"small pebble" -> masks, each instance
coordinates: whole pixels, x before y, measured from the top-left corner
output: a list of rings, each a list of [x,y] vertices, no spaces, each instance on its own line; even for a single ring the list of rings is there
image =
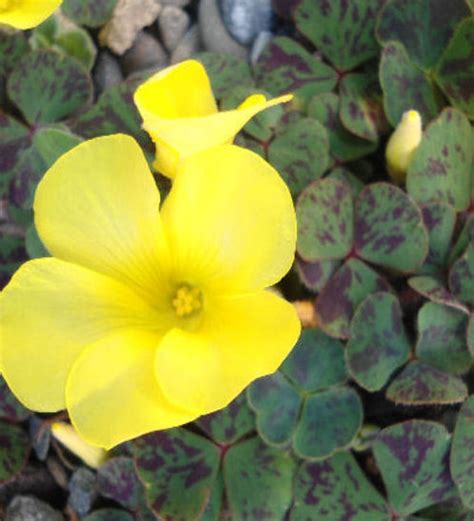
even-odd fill
[[[272,23],[273,17],[272,5],[271,0],[221,0],[222,17],[227,28],[231,35],[240,43],[244,45],[249,45],[261,31],[270,31]]]
[[[152,24],[157,18],[162,8],[161,4],[156,0],[118,0],[111,19],[102,29],[99,34],[99,41],[102,45],[107,46],[115,53],[121,55],[126,51],[131,48],[138,33],[142,29]]]
[[[181,41],[173,52],[171,56],[171,63],[173,64],[178,63],[191,57],[199,51],[201,46],[200,35],[198,26],[195,23],[188,31],[184,36]]]
[[[191,1],[192,0],[160,0],[161,4],[165,6],[167,5],[171,5],[179,7],[184,7],[188,5]]]
[[[55,510],[46,503],[32,496],[16,496],[9,505],[6,514],[5,521],[64,521],[63,515],[59,512]]]
[[[172,5],[168,5],[163,8],[158,19],[158,25],[160,30],[161,38],[167,50],[171,52],[174,51],[188,30],[190,23],[190,18],[188,14],[180,8]]]
[[[70,494],[68,500],[69,505],[80,518],[83,518],[90,510],[93,503],[97,497],[98,493],[97,486],[97,478],[95,473],[84,467],[79,467],[73,474],[69,483],[69,488]]]
[[[219,6],[216,0],[201,0],[199,4],[199,11],[198,15],[201,40],[205,49],[209,51],[231,54],[241,58],[247,58],[248,52],[247,48],[236,41],[229,33],[221,17]]]
[[[94,70],[94,79],[97,90],[100,93],[115,85],[121,83],[123,79],[123,76],[120,65],[116,58],[108,51],[104,50],[99,53]]]
[[[141,31],[138,35],[133,45],[123,56],[121,61],[126,75],[142,70],[158,68],[165,66],[168,62],[168,58],[166,53],[159,41],[153,36],[143,31]]]

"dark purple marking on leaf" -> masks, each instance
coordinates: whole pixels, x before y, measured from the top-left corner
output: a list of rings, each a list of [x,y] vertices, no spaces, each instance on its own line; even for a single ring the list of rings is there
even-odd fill
[[[430,300],[437,303],[446,305],[460,310],[469,315],[469,309],[450,292],[446,288],[443,282],[439,278],[427,276],[416,276],[418,277],[413,277],[408,280],[408,284],[416,291]]]
[[[183,429],[174,429],[153,433],[142,437],[136,440],[133,447],[135,463],[139,478],[145,484],[147,500],[153,511],[161,517],[168,518],[178,521],[185,521],[195,518],[203,512],[209,500],[212,488],[217,474],[220,457],[220,451],[215,445],[206,439]]]
[[[441,371],[424,363],[414,361],[409,364],[392,382],[388,388],[386,394],[388,399],[397,403],[409,405],[448,404],[461,403],[467,396],[467,387],[461,379],[453,375]]]
[[[354,259],[349,259],[333,276],[321,292],[316,302],[316,311],[320,321],[322,329],[328,334],[340,338],[349,338],[349,324],[355,309],[362,301],[366,297],[370,294],[377,291],[390,291],[390,286],[383,278],[361,261]]]
[[[418,420],[411,420],[386,428],[380,432],[373,446],[374,455],[386,486],[390,502],[395,510],[402,515],[407,515],[449,498],[454,494],[454,486],[450,476],[449,467],[449,453],[450,437],[445,427],[434,422]]]
[[[449,273],[449,286],[453,294],[461,301],[469,305],[474,305],[474,241],[471,241],[463,255],[453,264]]]
[[[308,102],[310,97],[321,92],[328,92],[335,86],[337,79],[335,71],[321,61],[317,60],[295,41],[285,37],[277,37],[269,44],[261,55],[255,67],[255,75],[257,86],[275,95],[291,92]]]
[[[414,202],[400,189],[387,183],[375,183],[366,187],[360,194],[355,204],[355,220],[354,247],[359,256],[366,260],[394,270],[405,272],[415,271],[422,263],[426,257],[428,250],[428,234],[424,225],[421,212]]]
[[[297,474],[295,482],[295,502],[290,514],[290,521],[304,521],[325,519],[350,521],[354,519],[370,519],[384,521],[389,521],[390,517],[384,500],[369,482],[352,456],[349,452],[341,452],[323,461],[303,463]]]
[[[27,461],[30,450],[30,445],[29,440],[23,428],[0,421],[0,485],[10,480],[22,470]]]
[[[0,376],[0,418],[5,419],[11,422],[21,422],[27,419],[31,415],[31,411],[25,408],[15,397],[8,387],[3,377]]]
[[[92,97],[92,84],[90,76],[78,61],[53,50],[40,49],[25,55],[16,65],[8,80],[7,87],[9,97],[18,107],[29,123],[52,123],[62,120],[90,101]]]

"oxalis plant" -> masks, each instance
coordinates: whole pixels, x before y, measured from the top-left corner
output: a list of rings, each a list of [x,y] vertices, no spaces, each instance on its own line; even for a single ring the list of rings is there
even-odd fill
[[[0,380],[0,505],[7,502],[41,462],[62,460],[64,493],[49,502],[86,521],[216,520],[367,521],[423,520],[470,521],[474,518],[474,409],[472,369],[474,346],[474,10],[473,0],[274,0],[275,13],[286,20],[285,36],[274,37],[253,66],[230,55],[204,53],[171,69],[133,78],[96,96],[90,76],[97,50],[87,28],[101,27],[111,16],[115,3],[66,0],[61,8],[72,24],[55,14],[37,27],[60,3],[45,1],[45,13],[27,11],[35,2],[0,2],[0,21],[31,32],[0,31],[0,190],[5,218],[0,231],[2,293],[0,297],[1,367],[6,381]],[[108,309],[98,297],[113,296]],[[129,255],[139,243],[141,256]],[[219,349],[208,348],[209,337]]]

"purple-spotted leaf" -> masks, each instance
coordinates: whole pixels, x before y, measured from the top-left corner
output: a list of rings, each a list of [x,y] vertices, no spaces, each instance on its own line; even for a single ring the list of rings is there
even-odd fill
[[[308,396],[305,401],[299,422],[294,435],[293,446],[296,454],[301,457],[310,459],[315,458],[319,459],[328,457],[335,451],[343,449],[350,445],[362,425],[363,417],[362,403],[356,391],[346,386],[337,386],[330,389]]]
[[[431,203],[421,207],[424,222],[429,234],[429,252],[424,264],[419,271],[420,274],[435,274],[440,272],[446,265],[450,251],[451,243],[456,222],[456,211],[452,206],[444,203]]]
[[[317,59],[296,42],[286,37],[275,37],[260,56],[255,66],[255,75],[257,86],[275,95],[291,92],[305,104],[313,95],[331,91],[337,83],[337,76],[335,71],[321,60]]]
[[[216,443],[226,445],[232,444],[250,432],[255,429],[255,418],[248,406],[245,394],[241,394],[225,408],[217,412],[200,417],[196,422],[198,426],[206,432]]]
[[[354,198],[357,197],[364,187],[364,183],[355,175],[347,169],[343,167],[337,167],[332,169],[330,173],[326,176],[327,178],[341,181],[347,183],[350,187],[352,191]]]
[[[330,150],[335,159],[339,161],[350,161],[358,159],[367,155],[376,149],[376,143],[362,139],[351,133],[343,126],[339,118],[340,102],[339,96],[331,92],[327,92],[313,97],[310,102],[308,108],[308,115],[321,123],[326,129],[329,136]]]
[[[4,102],[6,81],[10,73],[20,58],[29,51],[29,45],[25,33],[22,31],[17,31],[13,32],[0,29],[0,100],[3,106]]]
[[[379,433],[373,445],[374,455],[386,487],[390,504],[398,514],[408,515],[431,505],[452,497],[455,493],[449,470],[449,459],[450,435],[444,426],[435,422],[419,420],[412,420],[390,426]]]
[[[387,183],[375,183],[366,187],[360,194],[355,203],[355,222],[354,247],[359,256],[368,261],[396,271],[407,273],[416,271],[422,264],[428,253],[428,234],[423,222],[421,211],[415,203],[399,188]]]
[[[348,452],[340,452],[329,459],[319,462],[307,462],[302,464],[297,473],[295,482],[294,501],[290,516],[290,521],[328,520],[335,521],[390,521],[391,517],[383,498],[372,485],[362,471],[353,456]]]
[[[455,308],[460,310],[467,314],[469,313],[467,307],[462,303],[451,293],[447,289],[443,282],[439,278],[427,276],[417,276],[409,279],[408,283],[413,289],[433,302]]]
[[[107,135],[120,132],[132,135],[146,149],[152,150],[151,142],[149,138],[142,128],[142,122],[137,110],[133,102],[133,95],[136,85],[129,82],[124,82],[105,91],[94,105],[84,110],[75,118],[71,121],[69,125],[73,132],[84,137],[89,139],[103,135]]]
[[[457,420],[453,435],[450,462],[451,474],[463,503],[467,508],[474,509],[474,446],[472,442],[472,433],[474,422],[474,396],[472,396],[465,401],[460,410]]]
[[[448,264],[452,264],[456,260],[462,255],[468,246],[471,241],[474,241],[474,213],[468,213],[462,228],[454,245],[451,249],[449,256]]]
[[[471,14],[465,0],[450,0],[448,8],[445,0],[389,0],[380,13],[377,29],[377,35],[382,44],[386,44],[391,41],[397,41],[404,45],[411,60],[422,68],[430,68],[437,63],[448,44],[456,26],[461,20]]]
[[[457,309],[428,301],[420,310],[417,318],[418,338],[416,349],[416,354],[419,360],[440,370],[455,374],[462,374],[467,372],[472,364],[471,356],[467,348],[465,333],[468,321],[467,315]]]
[[[10,196],[13,202],[18,206],[25,209],[31,209],[33,204],[34,197],[37,185],[49,167],[63,154],[81,142],[81,138],[66,131],[60,128],[51,128],[45,127],[39,129],[33,136],[33,146],[23,153],[15,168],[16,174],[10,186]]]
[[[337,340],[328,336],[318,329],[304,329],[296,345],[280,369],[301,391],[308,392],[319,391],[344,382],[348,378],[345,366],[343,345]]]
[[[349,186],[343,182],[323,178],[312,183],[301,193],[296,206],[296,212],[298,224],[298,232],[297,249],[300,256],[308,261],[342,259],[351,252],[353,239],[353,197]]]
[[[258,379],[249,386],[247,393],[249,404],[256,414],[257,429],[260,436],[266,443],[275,446],[283,446],[289,443],[297,422],[301,406],[301,397],[295,388],[282,374],[278,372],[272,375]]]
[[[31,415],[31,411],[25,408],[16,398],[10,390],[2,376],[0,376],[0,418],[5,419],[11,422],[21,422],[27,419]]]
[[[76,111],[91,100],[92,94],[92,83],[89,75],[78,61],[52,50],[36,50],[26,55],[17,63],[8,80],[7,86],[8,96],[20,110],[29,123],[50,123],[62,120]]]
[[[356,307],[370,294],[379,291],[389,291],[390,287],[386,280],[360,260],[351,258],[336,272],[321,292],[316,302],[316,310],[322,329],[331,336],[338,338],[349,338],[349,325]]]
[[[23,468],[26,463],[30,450],[29,438],[21,427],[13,425],[0,421],[0,485],[8,481],[18,474]]]
[[[202,437],[181,428],[153,433],[142,437],[136,440],[133,447],[136,468],[140,479],[145,485],[148,504],[157,515],[171,521],[190,521],[199,518],[207,506],[219,466],[220,452],[214,444]]]
[[[414,154],[407,171],[407,189],[411,196],[419,203],[443,202],[453,206],[459,211],[466,209],[470,201],[471,177],[471,166],[473,151],[471,128],[468,120],[462,112],[452,108],[447,108],[441,114],[426,130],[421,143]]]
[[[410,353],[410,343],[404,328],[401,309],[397,298],[390,293],[380,292],[368,296],[357,309],[351,323],[350,339],[346,347],[346,357],[348,369],[355,380],[360,386],[370,391],[380,390],[387,382],[392,373],[407,361]]]
[[[474,241],[471,241],[465,252],[452,266],[449,275],[449,287],[453,294],[460,300],[470,305],[474,305]]]
[[[387,398],[395,403],[407,405],[422,405],[451,404],[463,402],[467,396],[467,387],[461,379],[451,374],[439,370],[426,364],[417,361],[413,361],[394,379],[388,388],[386,394]]]
[[[122,510],[114,508],[105,508],[93,512],[83,519],[83,521],[134,521],[132,515]]]
[[[298,195],[310,182],[320,178],[329,166],[329,139],[325,129],[316,119],[304,118],[283,128],[271,143],[268,149],[268,159],[281,175],[288,186],[293,196]]]
[[[295,264],[297,272],[302,283],[309,289],[315,292],[320,292],[340,265],[340,261],[334,260],[327,260],[311,262],[306,261],[297,256],[296,259]]]
[[[435,76],[438,83],[453,105],[464,112],[470,119],[474,119],[474,83],[472,79],[474,74],[474,61],[473,57],[474,39],[474,18],[470,17],[459,24],[435,71]],[[447,11],[451,11],[451,4],[450,7]]]
[[[470,318],[467,331],[467,341],[470,352],[473,357],[474,355],[474,313]]]
[[[30,146],[31,142],[29,135],[29,129],[15,119],[8,115],[0,112],[0,198],[4,195],[15,172],[15,167],[22,152]]]
[[[385,113],[391,125],[395,127],[399,122],[403,113],[411,109],[416,110],[421,114],[423,121],[429,121],[437,115],[441,106],[441,98],[437,93],[432,81],[424,72],[411,62],[403,45],[397,42],[391,42],[383,48],[380,66],[380,81],[384,95],[384,103]]]
[[[353,0],[349,3],[345,0],[335,0],[327,1],[301,0],[294,11],[293,16],[298,30],[303,34],[339,69],[345,70],[352,69],[376,55],[378,51],[378,46],[374,36],[374,32],[376,16],[383,4],[382,0]]]
[[[292,501],[292,487],[295,470],[295,462],[288,453],[267,446],[258,438],[253,438],[233,446],[226,454],[223,465],[229,509],[233,521],[268,520],[282,520],[290,506]]]
[[[238,86],[240,88],[250,88],[254,87],[250,66],[247,61],[230,54],[211,52],[202,52],[193,57],[203,64],[210,79],[213,92],[216,98],[220,100],[228,95]]]
[[[132,458],[123,456],[111,458],[107,461],[99,468],[98,475],[98,492],[104,497],[112,500],[124,507],[133,511],[142,510],[146,508],[145,495],[145,488],[138,478]]]
[[[340,86],[340,118],[343,125],[353,134],[368,141],[377,142],[379,135],[385,132],[388,126],[383,109],[382,98],[382,94],[377,76],[375,72],[367,71],[364,73],[354,73],[343,77]]]
[[[199,519],[199,521],[220,521],[221,517],[222,503],[223,502],[224,484],[222,473],[222,471],[220,470],[214,482],[209,500],[205,509],[203,513]]]
[[[460,499],[456,496],[427,508],[417,513],[417,517],[412,520],[437,521],[471,521],[472,515],[472,511],[465,508]]]
[[[79,25],[95,28],[104,25],[111,17],[114,9],[117,3],[117,0],[102,0],[98,2],[95,0],[64,0],[62,7],[62,9],[68,17]]]
[[[0,232],[0,290],[9,282],[11,276],[28,257],[24,245],[24,239],[21,237],[6,235]]]

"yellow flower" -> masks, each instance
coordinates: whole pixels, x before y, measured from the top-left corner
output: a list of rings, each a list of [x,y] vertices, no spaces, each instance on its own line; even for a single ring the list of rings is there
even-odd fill
[[[59,6],[63,0],[0,0],[0,24],[6,24],[19,29],[28,29],[37,26],[52,14]]]
[[[410,110],[403,114],[400,122],[388,141],[386,148],[386,158],[388,171],[393,180],[399,183],[403,183],[406,177],[406,173],[414,153],[421,141],[422,137],[422,123],[420,114],[414,110]]]
[[[224,145],[198,154],[184,161],[171,191],[159,212],[160,196],[142,151],[133,139],[120,134],[86,141],[60,158],[39,183],[34,204],[36,225],[41,238],[53,257],[25,262],[0,295],[1,369],[12,390],[27,407],[42,412],[54,412],[67,407],[74,427],[88,443],[107,448],[147,432],[176,426],[226,406],[255,378],[274,372],[291,350],[301,328],[293,306],[265,288],[277,283],[292,265],[296,238],[295,212],[288,189],[275,170],[258,155],[233,145]]]
[[[232,143],[236,135],[253,116],[269,107],[291,100],[291,95],[282,96],[273,100],[267,101],[264,95],[258,94],[250,96],[235,110],[218,112],[216,103],[206,71],[200,62],[193,60],[188,60],[176,65],[162,70],[139,87],[133,97],[144,122],[144,127],[156,144],[157,152],[154,167],[163,174],[173,179],[181,161],[194,153],[219,145]]]

